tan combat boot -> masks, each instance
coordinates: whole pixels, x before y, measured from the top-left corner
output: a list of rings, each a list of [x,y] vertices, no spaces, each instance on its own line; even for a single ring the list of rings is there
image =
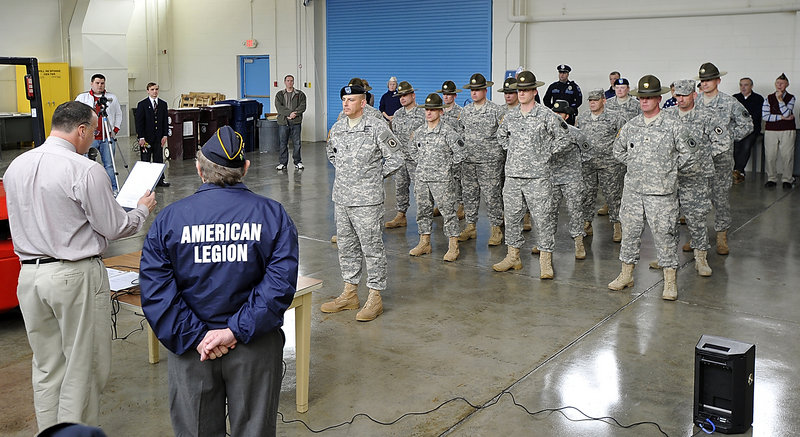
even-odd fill
[[[502,272],[512,269],[519,270],[523,267],[519,255],[521,249],[508,246],[508,252],[505,258],[500,262],[491,266],[495,271]]]
[[[613,223],[613,242],[621,242],[622,236],[621,228],[621,224],[620,222],[617,222]]]
[[[663,268],[657,263],[659,262],[656,261],[651,261],[649,264],[649,268],[652,269],[656,269],[658,270]]]
[[[433,211],[433,217],[438,217],[442,215],[438,207],[435,207]]]
[[[458,219],[462,221],[465,217],[465,213],[464,209],[463,204],[459,204],[456,214]]]
[[[579,235],[574,238],[575,244],[575,259],[582,260],[586,258],[586,253],[583,238],[583,236]]]
[[[420,239],[418,245],[409,251],[409,255],[414,256],[420,256],[424,254],[429,254],[433,251],[430,242],[430,234],[421,234]]]
[[[606,204],[598,210],[597,213],[599,216],[603,216],[608,215],[609,211],[608,205]]]
[[[531,231],[532,229],[532,225],[530,213],[526,213],[523,218],[523,231]]]
[[[588,237],[593,235],[593,230],[592,223],[588,221],[585,221],[584,224],[584,231]]]
[[[331,243],[336,244],[337,244],[338,240],[337,235],[333,235],[330,240]]]
[[[700,276],[707,277],[712,276],[712,270],[708,264],[707,259],[707,251],[695,249],[694,252],[695,264],[695,268]]]
[[[344,285],[344,291],[336,298],[332,301],[321,304],[321,311],[325,313],[334,313],[345,310],[358,309],[359,305],[360,305],[357,293],[358,284],[352,284],[345,282]]]
[[[685,252],[692,252],[693,250],[691,246],[691,240],[688,240],[682,247],[682,251]]]
[[[539,260],[540,264],[540,279],[553,279],[554,275],[552,264],[552,252],[541,251]]]
[[[370,289],[368,299],[363,308],[356,313],[356,321],[369,321],[373,320],[383,313],[383,308],[381,296],[379,290]]]
[[[460,253],[458,245],[458,237],[449,237],[449,244],[447,253],[444,255],[443,260],[448,262],[452,262],[456,260]]]
[[[676,268],[663,268],[664,278],[664,286],[662,294],[662,299],[672,301],[677,300],[678,296],[676,281]]]
[[[727,240],[727,230],[723,231],[717,232],[716,239],[716,250],[719,255],[729,255],[729,250]]]
[[[385,228],[394,228],[403,227],[407,226],[407,221],[405,213],[398,211],[395,217],[390,221],[385,223]]]
[[[538,246],[533,246],[531,250],[531,254],[535,255],[539,255],[540,254],[540,250],[539,250]]]
[[[491,226],[491,234],[488,243],[489,246],[497,246],[502,244],[503,240],[503,233],[500,226]]]
[[[632,277],[632,273],[636,264],[631,264],[623,263],[621,272],[615,280],[608,284],[608,288],[612,290],[622,290],[625,288],[634,286],[634,281]]]
[[[465,229],[461,233],[457,240],[462,242],[471,239],[475,239],[477,235],[476,225],[473,223],[468,223]]]

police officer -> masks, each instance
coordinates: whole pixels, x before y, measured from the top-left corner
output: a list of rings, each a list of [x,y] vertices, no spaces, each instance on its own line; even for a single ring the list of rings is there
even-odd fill
[[[155,219],[144,242],[140,268],[142,310],[156,335],[170,352],[168,367],[171,417],[175,435],[195,435],[199,428],[210,435],[224,435],[226,431],[226,411],[230,416],[231,435],[275,435],[277,410],[282,376],[283,315],[295,295],[298,270],[298,237],[294,224],[279,202],[252,193],[241,181],[251,163],[245,159],[243,138],[227,125],[218,130],[197,154],[196,169],[203,183],[196,193],[164,208]]]
[[[453,81],[448,80],[442,83],[441,89],[434,92],[442,94],[442,99],[445,106],[441,118],[446,123],[450,125],[459,135],[463,135],[464,127],[461,123],[460,118],[463,108],[455,101],[457,96],[462,90],[457,88]],[[459,220],[465,219],[465,213],[463,203],[461,175],[461,165],[460,163],[452,167],[455,184],[455,192],[457,203],[457,216]]]
[[[562,64],[557,67],[559,80],[553,83],[549,86],[543,99],[543,104],[549,108],[553,107],[555,100],[566,100],[571,107],[575,109],[576,115],[578,112],[578,108],[582,103],[582,94],[579,86],[573,81],[569,80],[569,74],[572,68],[568,65]]]
[[[516,83],[510,86],[517,88],[521,107],[507,114],[497,131],[497,136],[502,147],[507,151],[503,197],[505,208],[506,241],[508,248],[507,256],[500,262],[492,266],[495,271],[519,270],[523,267],[519,255],[524,239],[522,235],[522,222],[526,202],[538,231],[538,241],[540,252],[540,279],[553,279],[552,254],[555,244],[555,225],[553,218],[552,186],[550,161],[553,154],[565,150],[570,146],[567,135],[568,125],[550,110],[534,101],[538,88],[543,85],[531,71],[523,71],[518,75]]]
[[[460,225],[456,216],[456,198],[452,167],[460,165],[463,158],[463,142],[459,133],[441,119],[444,104],[439,94],[431,93],[427,97],[424,105],[419,107],[425,109],[426,123],[413,131],[408,148],[410,156],[416,163],[415,197],[417,205],[417,221],[420,238],[419,244],[408,253],[413,256],[420,256],[431,252],[430,236],[432,227],[434,201],[438,205],[444,220],[444,231],[449,240],[448,252],[444,256],[444,261],[455,261],[459,255],[458,240]]]
[[[478,218],[479,201],[482,196],[487,207],[487,213],[491,226],[491,233],[488,244],[494,246],[502,244],[503,234],[501,227],[503,220],[502,185],[502,174],[504,162],[504,153],[496,136],[497,129],[503,118],[503,109],[498,105],[486,99],[487,88],[494,84],[479,73],[474,73],[464,88],[470,90],[472,102],[464,107],[460,120],[464,128],[465,156],[462,165],[462,175],[463,197],[467,222],[466,227],[459,236],[459,241],[466,241],[477,237],[476,225]]]
[[[403,150],[407,150],[412,131],[425,123],[425,110],[417,106],[415,90],[409,82],[401,81],[395,94],[399,96],[402,107],[395,112],[391,126],[392,130],[400,143]],[[397,212],[394,218],[385,224],[386,228],[406,227],[407,223],[406,213],[410,204],[410,186],[414,179],[416,164],[411,157],[406,155],[404,159],[404,164],[395,174],[395,187],[397,207]]]
[[[636,98],[630,96],[629,82],[627,78],[620,78],[616,80],[614,87],[615,89],[615,96],[607,100],[605,106],[607,111],[615,112],[627,122],[629,120],[642,113],[640,105]]]
[[[727,241],[727,232],[731,224],[729,193],[732,182],[731,176],[734,164],[733,153],[733,143],[742,139],[753,131],[752,119],[744,106],[733,97],[718,90],[720,79],[727,72],[720,72],[713,63],[707,62],[700,66],[698,78],[703,95],[696,98],[695,105],[699,108],[707,107],[711,109],[717,118],[712,139],[713,148],[712,155],[714,166],[714,175],[711,187],[711,199],[715,214],[716,248],[718,254],[726,256],[729,252]]]
[[[613,233],[612,238],[614,242],[620,242],[622,238],[622,230],[619,220],[619,212],[625,174],[625,165],[613,158],[612,146],[617,133],[626,121],[616,113],[609,112],[605,107],[606,100],[602,89],[595,89],[588,93],[590,112],[583,112],[577,118],[576,126],[581,129],[591,145],[593,153],[585,157],[582,170],[585,192],[583,203],[584,230],[587,235],[593,235],[592,223],[594,215],[594,207],[599,187],[608,203],[609,218],[613,226]]]
[[[328,158],[335,168],[335,176],[331,199],[335,204],[335,215],[340,265],[344,282],[344,290],[339,297],[321,306],[321,312],[332,313],[360,307],[357,291],[362,274],[362,260],[366,263],[369,296],[365,305],[356,315],[356,321],[371,321],[384,312],[380,292],[386,289],[386,257],[382,236],[381,222],[384,214],[384,197],[383,180],[403,166],[403,158],[399,142],[383,121],[377,118],[363,115],[366,104],[364,88],[357,86],[347,86],[340,90],[344,111],[347,117],[336,122],[331,128],[327,148]]]
[[[676,281],[678,262],[675,234],[678,217],[677,184],[678,168],[684,168],[692,164],[693,156],[690,152],[684,131],[679,122],[660,114],[661,95],[669,91],[655,76],[647,75],[640,79],[634,95],[639,97],[643,113],[635,117],[622,128],[613,146],[614,157],[627,165],[620,216],[622,223],[622,243],[619,257],[622,262],[622,271],[615,280],[608,284],[608,289],[619,290],[633,286],[632,272],[638,260],[645,217],[650,227],[658,256],[658,264],[663,266],[664,282],[662,298],[666,300],[676,300],[678,295]]]

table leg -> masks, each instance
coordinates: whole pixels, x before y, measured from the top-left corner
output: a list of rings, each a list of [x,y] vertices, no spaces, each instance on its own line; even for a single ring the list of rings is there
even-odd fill
[[[159,342],[153,331],[150,326],[149,323],[145,322],[147,334],[148,348],[148,357],[149,363],[154,364],[159,363]]]
[[[311,293],[301,296],[299,305],[295,308],[296,352],[296,395],[297,413],[305,413],[308,409],[309,372],[310,362],[310,344],[311,322]]]

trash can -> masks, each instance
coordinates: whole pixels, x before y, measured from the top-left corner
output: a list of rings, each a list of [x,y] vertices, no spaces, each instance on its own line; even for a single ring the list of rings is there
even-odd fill
[[[199,132],[199,140],[198,144],[201,148],[219,128],[226,125],[229,125],[232,114],[232,107],[228,104],[216,104],[202,107],[201,107],[200,117],[198,126]]]
[[[262,104],[254,99],[243,99],[239,100],[230,100],[218,101],[217,104],[227,104],[231,105],[232,109],[231,125],[235,131],[241,134],[243,138],[245,146],[245,151],[250,152],[254,150],[258,146],[256,122],[261,112]]]
[[[168,122],[169,126],[168,145],[169,154],[168,158],[176,160],[184,159],[192,159],[196,157],[196,151],[198,147],[198,136],[197,138],[199,117],[201,112],[199,108],[177,108],[168,110]]]
[[[261,152],[277,152],[279,145],[279,132],[276,119],[268,117],[267,119],[262,119],[258,120],[259,142],[259,147]]]

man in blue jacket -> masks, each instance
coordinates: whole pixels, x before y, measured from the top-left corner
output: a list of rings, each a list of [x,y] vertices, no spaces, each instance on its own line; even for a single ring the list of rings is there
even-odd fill
[[[171,352],[168,362],[170,413],[175,436],[218,436],[226,433],[226,397],[232,435],[270,436],[276,434],[276,420],[282,372],[283,316],[295,294],[298,271],[298,243],[296,227],[279,202],[252,193],[241,181],[251,162],[245,159],[242,137],[225,125],[197,153],[197,171],[204,184],[195,193],[164,208],[151,226],[143,246],[140,275],[143,311],[160,342]]]

